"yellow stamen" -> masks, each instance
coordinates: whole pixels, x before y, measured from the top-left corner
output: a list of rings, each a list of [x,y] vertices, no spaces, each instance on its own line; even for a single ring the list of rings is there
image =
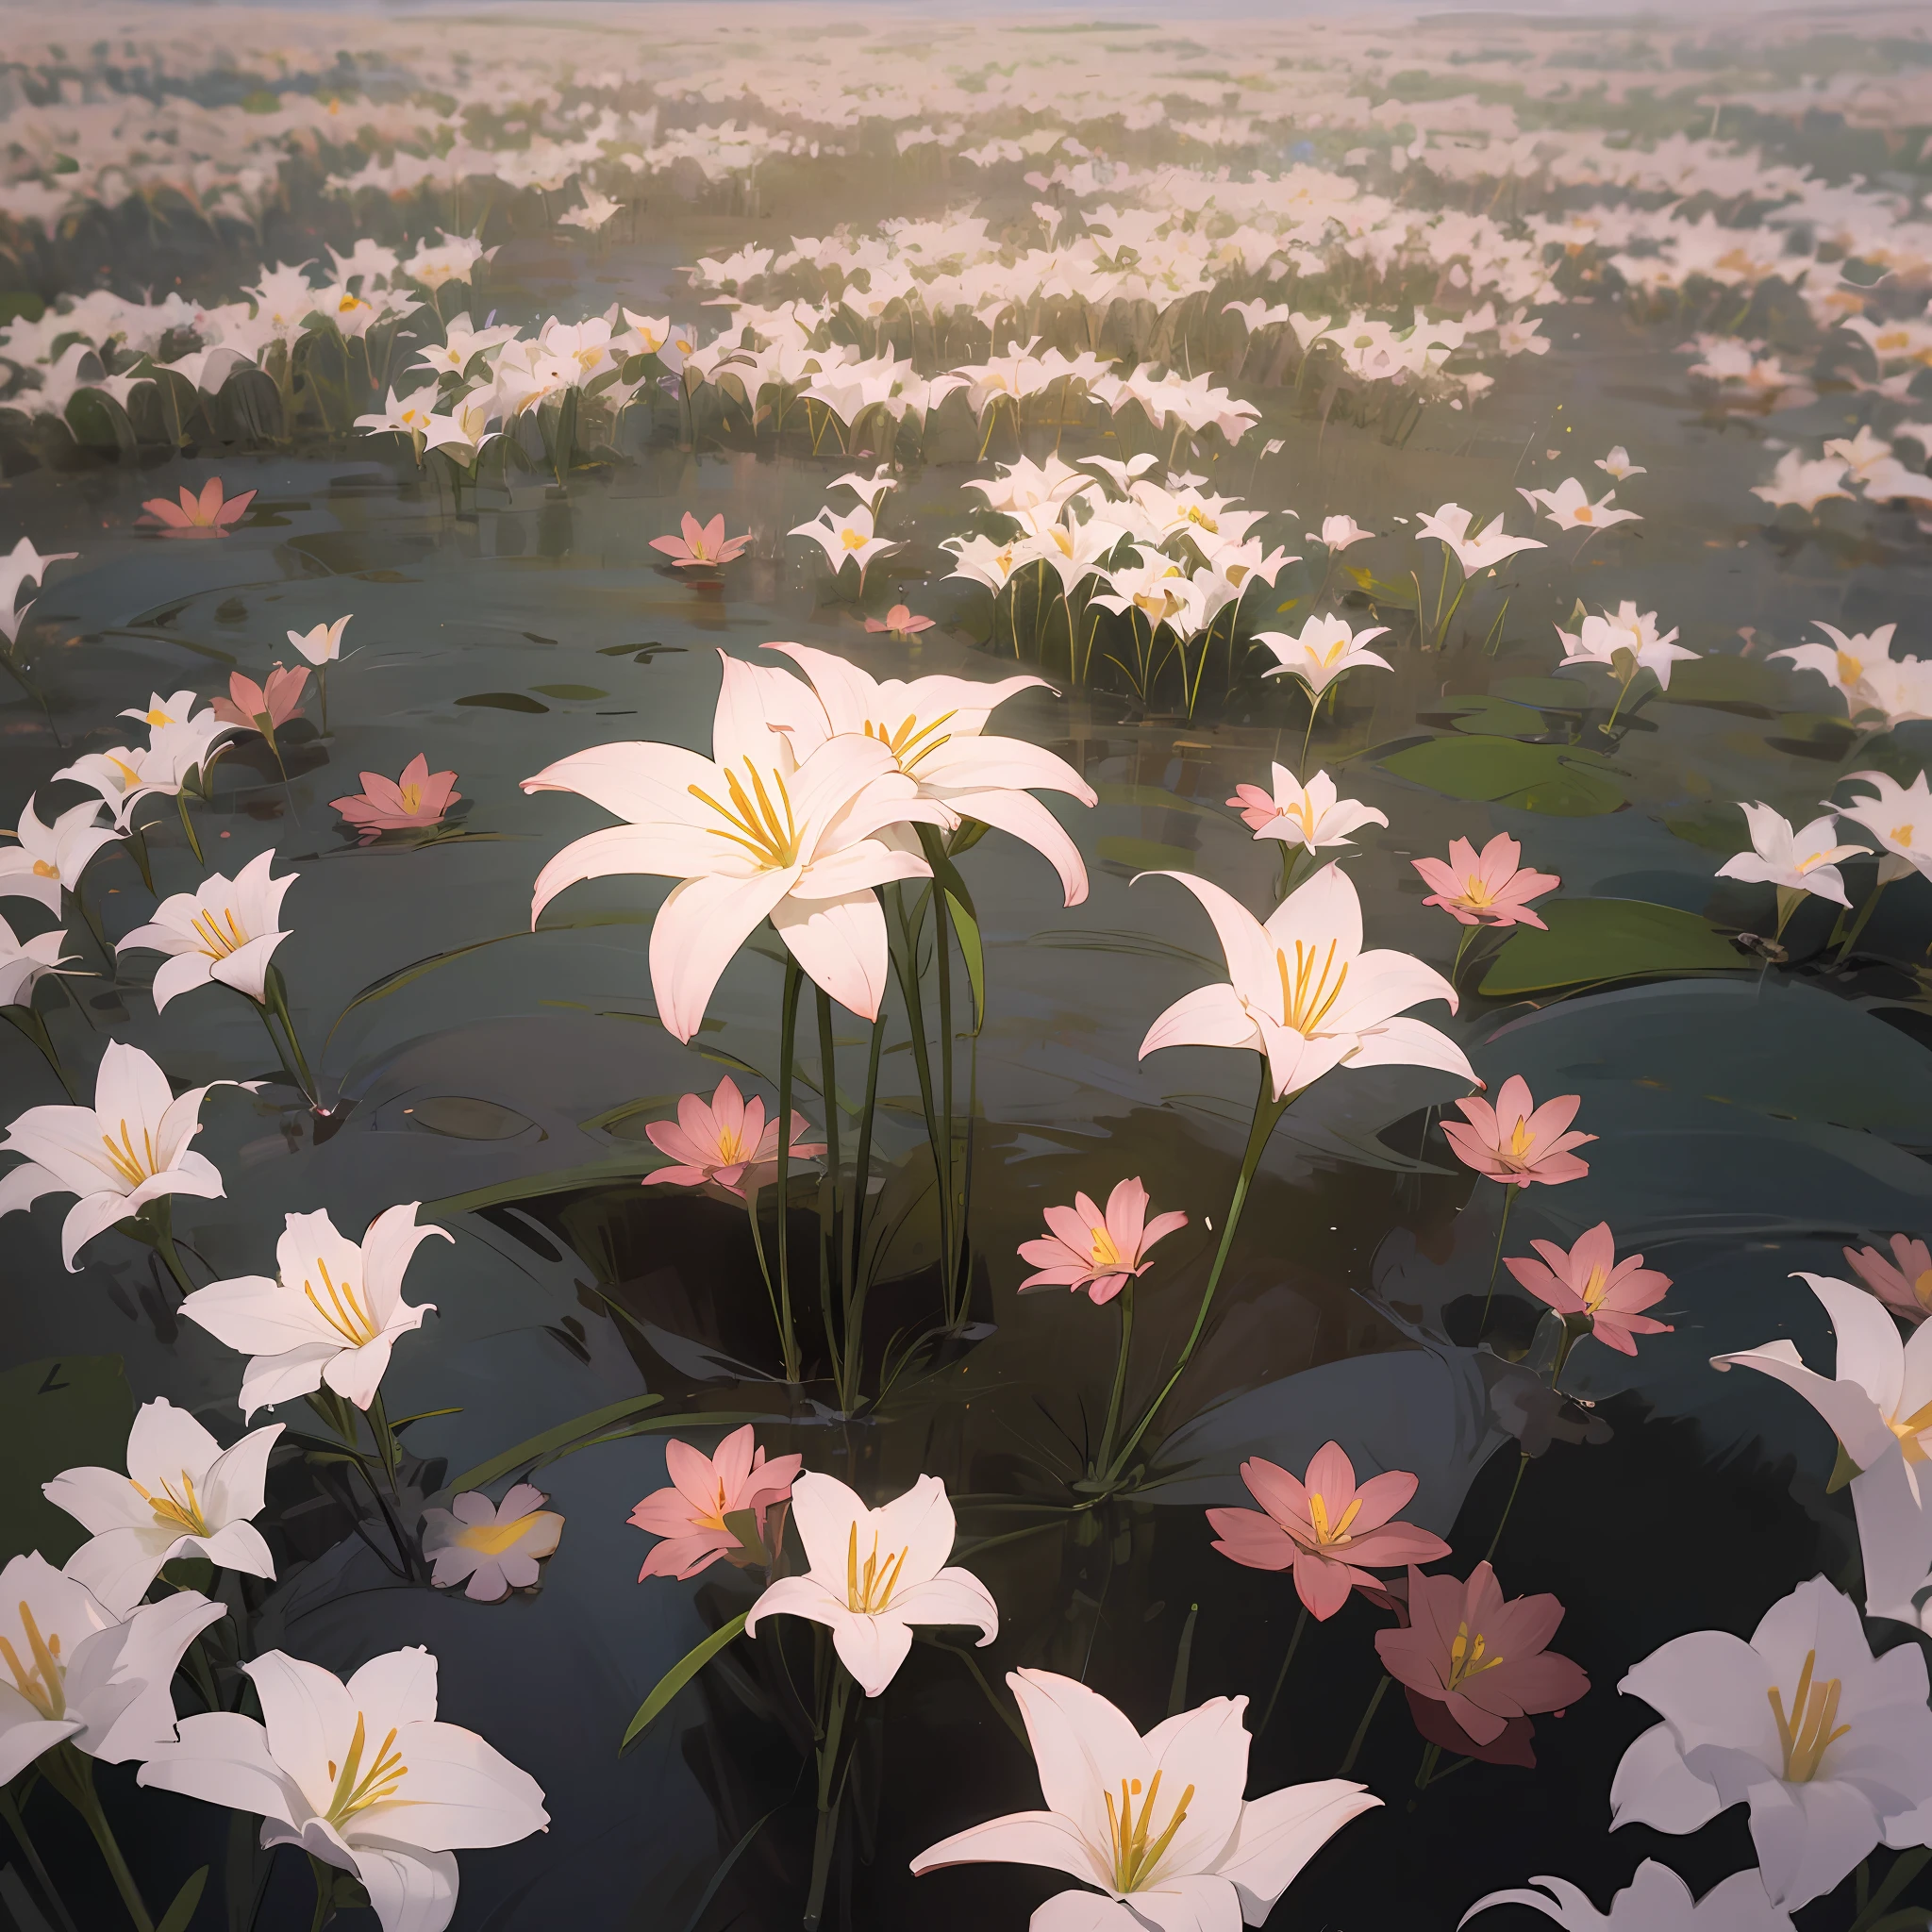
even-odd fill
[[[205,909],[196,913],[190,924],[205,942],[201,949],[216,959],[228,957],[248,942],[247,935],[241,929],[233,908]],[[217,923],[218,919],[226,924],[225,934]]]
[[[858,1553],[858,1525],[856,1519],[851,1526],[848,1542],[848,1608],[857,1613],[878,1614],[887,1609],[910,1546],[881,1562],[876,1530],[872,1550],[861,1570]]]
[[[1857,683],[1862,677],[1862,663],[1859,658],[1848,653],[1840,651],[1837,658],[1838,674],[1840,684],[1849,686]]]
[[[844,548],[852,552],[862,548],[869,540],[865,535],[852,527],[845,527],[839,532]]]
[[[1766,1692],[1775,1720],[1783,1754],[1785,1780],[1807,1784],[1817,1776],[1826,1749],[1852,1727],[1848,1724],[1834,1726],[1841,1690],[1841,1680],[1834,1678],[1813,1683],[1816,1649],[1807,1652],[1788,1718],[1779,1688],[1774,1686]]]
[[[1469,1678],[1502,1663],[1503,1657],[1488,1655],[1486,1639],[1478,1632],[1472,1641],[1468,1624],[1464,1622],[1458,1625],[1458,1631],[1450,1647],[1451,1672],[1444,1688],[1452,1692]]]
[[[487,1556],[499,1557],[513,1547],[529,1527],[529,1517],[524,1516],[505,1522],[464,1526],[454,1540],[458,1545]]]
[[[24,1600],[17,1604],[25,1640],[34,1662],[25,1666],[10,1641],[0,1636],[0,1653],[20,1694],[50,1720],[58,1720],[65,1714],[64,1672],[59,1660],[60,1640],[58,1632],[45,1639],[39,1630],[29,1604]]]
[[[1109,1268],[1121,1265],[1124,1257],[1105,1225],[1093,1225],[1089,1228],[1091,1242],[1091,1258],[1095,1267]]]
[[[1511,1130],[1508,1145],[1508,1156],[1513,1161],[1521,1163],[1526,1160],[1535,1143],[1535,1140],[1529,1130],[1527,1117],[1523,1117],[1516,1122]]]
[[[177,1496],[172,1484],[164,1483],[158,1498],[130,1477],[130,1485],[151,1507],[157,1525],[201,1538],[208,1537],[212,1532],[206,1520],[192,1475],[184,1469],[181,1473],[181,1494]]]
[[[1309,1495],[1310,1521],[1319,1542],[1324,1545],[1341,1545],[1353,1541],[1347,1532],[1362,1507],[1362,1499],[1358,1496],[1352,1501],[1339,1522],[1330,1527],[1325,1498],[1318,1491]]]
[[[366,1744],[366,1724],[364,1714],[358,1710],[355,1731],[339,1776],[334,1760],[328,1762],[329,1774],[336,1775],[335,1789],[324,1819],[339,1830],[354,1815],[392,1798],[408,1770],[394,1748],[398,1730],[391,1727],[365,1775],[358,1776]]]
[[[353,1347],[360,1347],[375,1340],[379,1330],[371,1311],[358,1297],[354,1284],[346,1279],[340,1285],[333,1282],[325,1260],[318,1257],[316,1265],[331,1305],[325,1307],[306,1277],[302,1286],[306,1296],[325,1321]]]
[[[59,878],[59,873],[57,866],[44,860],[36,860],[31,868],[34,875],[45,878]]]
[[[730,805],[722,805],[695,785],[688,787],[690,793],[717,813],[733,828],[716,834],[746,849],[766,870],[786,867],[798,861],[799,835],[783,775],[774,768],[762,776],[747,758],[743,767],[751,781],[752,794],[748,794],[735,773],[724,774]],[[768,775],[779,805],[775,808],[764,782]],[[782,808],[783,820],[781,824],[778,808]]]
[[[1908,848],[1912,848],[1915,827],[1913,824],[1907,823],[1892,828],[1889,836],[1893,844]]]
[[[864,735],[883,742],[899,761],[902,770],[909,774],[920,760],[947,742],[950,735],[941,730],[958,712],[949,711],[922,725],[915,715],[908,715],[896,729],[890,729],[885,724],[867,720],[863,727]]]
[[[1317,946],[1294,941],[1295,962],[1291,980],[1286,953],[1277,947],[1276,954],[1283,1006],[1283,1024],[1305,1037],[1311,1037],[1339,999],[1349,973],[1349,964],[1343,961],[1331,988],[1329,980],[1339,941],[1332,940],[1317,969]]]
[[[129,1124],[125,1119],[120,1122],[121,1141],[118,1145],[108,1134],[101,1137],[108,1159],[116,1174],[133,1190],[160,1171],[151,1134],[144,1126],[143,1133],[143,1154],[138,1154],[132,1146]]]
[[[1114,1890],[1127,1894],[1152,1881],[1159,1860],[1185,1819],[1196,1787],[1187,1785],[1167,1826],[1150,1845],[1148,1836],[1162,1774],[1158,1769],[1149,1782],[1137,1819],[1133,1801],[1142,1793],[1141,1780],[1122,1778],[1118,1808],[1111,1790],[1105,1792],[1114,1856]]]
[[[140,784],[140,774],[138,771],[121,758],[110,753],[106,755],[108,761],[116,770],[121,776],[124,786],[130,787]]]

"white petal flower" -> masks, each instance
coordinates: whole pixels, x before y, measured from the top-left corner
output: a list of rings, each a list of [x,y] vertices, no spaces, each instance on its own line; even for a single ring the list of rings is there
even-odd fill
[[[1737,856],[1717,869],[1716,876],[1777,886],[1781,892],[1826,897],[1842,906],[1849,903],[1838,862],[1847,858],[1869,854],[1870,847],[1836,844],[1834,815],[1828,814],[1797,830],[1768,804],[1740,803],[1751,835],[1753,850]]]
[[[466,1595],[478,1602],[500,1602],[514,1590],[529,1590],[538,1583],[541,1560],[556,1553],[565,1520],[559,1513],[543,1509],[547,1496],[528,1483],[518,1483],[495,1505],[482,1491],[467,1491],[453,1498],[450,1507],[425,1510],[422,1548],[432,1563],[431,1582],[441,1590],[467,1581]]]
[[[142,1598],[164,1562],[187,1555],[205,1557],[216,1566],[271,1579],[275,1574],[272,1553],[252,1520],[262,1509],[268,1457],[283,1429],[279,1423],[251,1433],[225,1451],[193,1416],[158,1398],[138,1411],[127,1441],[127,1474],[92,1465],[67,1470],[42,1487],[47,1499],[87,1527],[92,1537],[68,1561],[66,1572],[123,1615]]]
[[[325,1385],[366,1411],[375,1398],[397,1337],[419,1327],[435,1304],[408,1305],[400,1299],[404,1273],[416,1246],[431,1236],[454,1240],[442,1227],[415,1224],[418,1202],[389,1208],[372,1222],[360,1245],[339,1234],[326,1211],[289,1215],[277,1247],[278,1278],[241,1277],[216,1282],[185,1297],[180,1311],[228,1346],[250,1355],[239,1399],[245,1417],[285,1399],[312,1393]]]
[[[101,802],[93,799],[66,810],[49,824],[39,819],[31,801],[22,807],[16,845],[0,848],[0,896],[28,896],[58,915],[61,891],[76,888],[88,863],[101,848],[124,837],[122,830],[97,824]]]
[[[1531,1882],[1544,1890],[1524,1889],[1492,1892],[1475,1902],[1458,1924],[1463,1925],[1492,1906],[1518,1905],[1538,1910],[1572,1932],[1792,1932],[1790,1913],[1771,1905],[1760,1874],[1754,1869],[1731,1874],[1697,1900],[1675,1872],[1648,1858],[1637,1870],[1629,1886],[1615,1893],[1607,1912],[1599,1912],[1579,1887],[1560,1877],[1539,1876]]]
[[[1264,672],[1265,676],[1291,675],[1304,683],[1312,697],[1320,697],[1336,679],[1358,665],[1391,670],[1388,660],[1366,648],[1369,641],[1387,633],[1387,625],[1355,630],[1341,617],[1310,616],[1298,634],[1257,632],[1254,641],[1266,647],[1278,661]]]
[[[808,1473],[796,1479],[791,1495],[792,1517],[809,1561],[807,1574],[782,1577],[769,1585],[746,1617],[745,1633],[754,1637],[758,1621],[774,1613],[799,1616],[830,1627],[839,1657],[869,1697],[881,1694],[909,1653],[913,1625],[976,1625],[982,1648],[997,1635],[998,1610],[987,1588],[968,1571],[946,1566],[956,1535],[955,1515],[940,1477],[924,1475],[908,1491],[879,1509],[869,1509],[848,1486],[824,1474]]]
[[[1028,1730],[1046,1808],[994,1819],[934,1844],[911,1861],[914,1874],[969,1862],[1018,1863],[1062,1871],[1105,1893],[1062,1892],[1038,1910],[1032,1925],[1091,1932],[1231,1932],[1242,1923],[1258,1926],[1305,1864],[1343,1824],[1382,1803],[1360,1785],[1339,1778],[1290,1787],[1244,1802],[1250,1739],[1243,1723],[1247,1698],[1218,1698],[1167,1720],[1144,1736],[1108,1701],[1074,1679],[1038,1670],[1020,1670],[1007,1677]]]
[[[443,1932],[453,1915],[458,1890],[457,1849],[508,1845],[549,1825],[541,1787],[475,1732],[437,1720],[437,1663],[427,1650],[413,1646],[375,1657],[344,1682],[318,1666],[272,1650],[244,1666],[257,1690],[264,1723],[224,1711],[191,1716],[180,1723],[178,1742],[156,1752],[141,1769],[137,1782],[262,1816],[262,1847],[291,1844],[361,1880],[385,1932]]]
[[[117,943],[117,952],[156,951],[170,956],[154,976],[153,994],[158,1012],[178,994],[212,980],[233,987],[259,1005],[266,999],[266,979],[275,951],[290,933],[277,927],[281,900],[299,874],[274,879],[269,875],[276,854],[271,851],[258,855],[232,879],[216,873],[192,892],[173,895],[158,904],[151,923],[130,932]]]

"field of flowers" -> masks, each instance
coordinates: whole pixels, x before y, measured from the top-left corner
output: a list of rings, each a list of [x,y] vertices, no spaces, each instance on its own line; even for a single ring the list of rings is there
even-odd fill
[[[79,4],[9,15],[0,71],[0,1918],[21,1932],[513,1932],[924,1926],[1111,1932],[1564,1926],[1577,1932],[1924,1932],[1932,1922],[1932,25],[1911,6],[1622,20],[1550,14],[973,17],[779,4],[382,14]]]

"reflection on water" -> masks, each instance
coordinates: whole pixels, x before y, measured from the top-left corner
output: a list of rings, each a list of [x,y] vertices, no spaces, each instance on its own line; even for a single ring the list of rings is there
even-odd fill
[[[24,1931],[165,1919],[168,1926],[1450,1925],[1481,1895],[1563,1874],[1603,1907],[1645,1857],[1702,1891],[1764,1873],[1742,1924],[1918,1923],[1932,1735],[1902,1658],[1885,1777],[1707,1713],[1711,1751],[1778,1753],[1638,1801],[1624,1755],[1665,1703],[1618,1693],[1631,1667],[1673,1639],[1752,1631],[1799,1584],[1820,1575],[1907,1650],[1931,1557],[1911,1341],[1930,1302],[1924,132],[1919,42],[1836,13],[1733,29],[1511,23],[861,24],[769,8],[724,24],[223,17],[221,59],[196,15],[24,29],[6,91],[1,397],[11,688],[1,714],[9,1144],[5,1555],[156,1565],[94,1621],[205,1591],[228,1613],[158,1681],[184,1724],[42,1734],[85,1707],[38,1570],[0,1683],[8,1908]],[[911,1863],[952,1835],[1042,1800],[1008,1671],[1077,1679],[1144,1729],[1218,1697],[1247,1696],[1248,1796],[1344,1775],[1381,1802],[1315,1831],[1275,1883],[1200,1842],[1227,1752],[1121,1798],[1110,1758],[1080,1798],[1095,1852]],[[460,1724],[505,1760],[471,1815],[419,1822],[381,1739],[374,1679],[294,1734],[258,1659],[278,1650],[347,1679],[374,1657],[426,1645],[441,1672],[380,1727]],[[242,1367],[268,1392],[265,1490],[225,1489],[169,1436],[160,1396],[231,1445]],[[183,1760],[263,1719],[275,1797]],[[958,1529],[859,1514],[937,1476]],[[1574,1097],[1575,1158],[1548,1165],[1527,1098]],[[352,1245],[386,1208],[448,1231],[414,1253]],[[1853,1701],[1872,1666],[1840,1631],[1805,1639]],[[154,1081],[203,1097],[191,1158],[169,1141]],[[1665,1286],[1620,1301],[1589,1231]],[[1413,1587],[1385,1522],[1452,1552]],[[147,1098],[95,1080],[132,1046],[153,1058]],[[1265,1508],[1231,1562],[1203,1512]],[[1794,1273],[1863,1282],[1841,1320]],[[1553,1599],[1561,1624],[1438,1591]],[[1826,1843],[1802,1807],[1828,1788],[1851,1820]],[[1319,1488],[1339,1444],[1364,1513]],[[93,1471],[92,1516],[40,1486]]]

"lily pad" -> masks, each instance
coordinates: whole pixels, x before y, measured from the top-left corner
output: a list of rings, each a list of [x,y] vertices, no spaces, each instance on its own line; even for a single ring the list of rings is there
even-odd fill
[[[1424,722],[1451,721],[1453,729],[1465,734],[1524,739],[1544,736],[1551,728],[1541,710],[1493,696],[1480,695],[1447,700]]]
[[[486,708],[507,711],[536,714],[548,712],[549,707],[534,698],[519,692],[485,692],[459,697],[455,702],[460,706]]]
[[[1553,677],[1541,678],[1523,677],[1499,680],[1491,689],[1491,696],[1544,710],[1578,713],[1590,704],[1590,693],[1578,678]]]
[[[1648,976],[1669,976],[1739,970],[1741,961],[1735,949],[1702,918],[1682,909],[1645,901],[1612,899],[1553,900],[1542,908],[1548,930],[1522,927],[1507,941],[1480,985],[1484,997],[1510,997],[1568,987]]]
[[[135,1406],[119,1356],[70,1356],[30,1362],[0,1374],[0,1557],[38,1549],[51,1563],[63,1563],[87,1537],[82,1525],[44,1498],[41,1486],[68,1468],[88,1465],[125,1468],[125,1451]]]
[[[543,696],[562,701],[590,701],[603,698],[610,694],[602,689],[577,684],[547,684],[531,688],[532,691]]]
[[[1727,710],[1743,715],[1768,718],[1776,715],[1790,700],[1790,683],[1788,672],[1763,661],[1732,655],[1707,657],[1675,665],[1670,687],[1659,694],[1663,701]]]
[[[1502,804],[1523,809],[1564,816],[1591,816],[1614,811],[1627,802],[1619,785],[1599,773],[1613,769],[1601,755],[1563,745],[1528,744],[1510,738],[1489,736],[1441,737],[1382,758],[1382,769],[1452,797]]]

